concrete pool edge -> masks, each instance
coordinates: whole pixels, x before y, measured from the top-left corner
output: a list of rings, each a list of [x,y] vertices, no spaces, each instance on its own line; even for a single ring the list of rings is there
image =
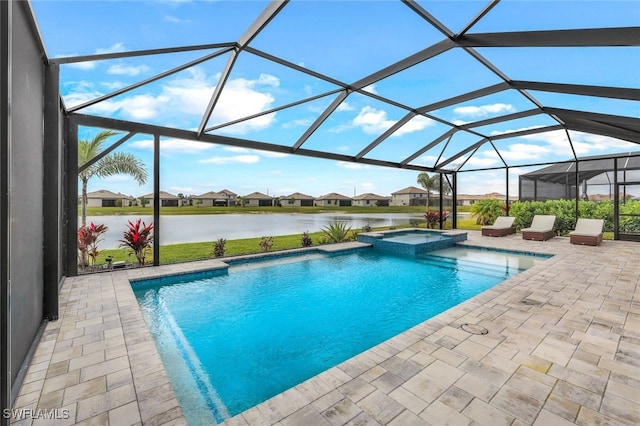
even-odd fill
[[[463,358],[458,347],[477,345],[488,348],[477,340],[488,337],[470,335],[457,328],[458,322],[489,321],[486,316],[496,309],[506,316],[514,304],[518,304],[511,326],[518,332],[524,312],[532,311],[539,328],[559,328],[557,323],[545,322],[547,312],[536,313],[550,296],[543,294],[550,286],[556,297],[573,298],[575,287],[567,294],[561,290],[561,283],[589,290],[576,302],[575,325],[581,335],[562,337],[588,342],[597,339],[586,329],[580,329],[578,321],[584,314],[583,304],[588,304],[600,318],[599,323],[622,323],[623,333],[615,327],[616,335],[633,333],[630,329],[640,324],[640,311],[629,306],[616,314],[609,312],[611,304],[629,305],[637,288],[638,266],[621,260],[633,254],[634,243],[606,242],[599,248],[571,247],[566,238],[559,238],[544,243],[524,242],[517,237],[488,241],[471,232],[473,239],[464,244],[510,248],[546,254],[560,253],[537,266],[467,301],[229,420],[226,424],[291,424],[300,419],[317,419],[325,425],[328,415],[339,424],[376,417],[380,423],[399,424],[412,420],[425,422],[425,415],[435,419],[446,408],[439,397],[412,394],[406,389],[427,378],[442,380],[432,367],[456,368],[456,359]],[[128,279],[140,278],[143,270],[128,270],[66,279],[61,294],[60,320],[47,326],[16,403],[15,408],[70,409],[70,424],[102,420],[137,419],[145,424],[184,424],[185,421],[134,296]],[[620,421],[638,410],[638,405],[625,399],[625,404],[633,404],[627,412],[619,410],[619,389],[616,395],[603,394],[601,408],[578,404],[579,410],[561,412],[547,403],[530,417],[519,420],[523,424],[532,424],[536,420]],[[476,396],[468,406],[447,414],[454,416],[470,416],[482,423],[483,416],[478,410],[519,418],[502,404],[506,390],[514,390],[503,380],[494,399],[502,399],[495,403]],[[621,375],[631,376],[639,371],[612,358],[604,338],[600,338],[602,367]],[[417,356],[431,357],[430,363],[416,374],[397,383],[388,382],[388,376],[401,377],[401,368],[407,362],[414,364]],[[199,268],[195,263],[167,265],[152,269],[167,274],[187,272]],[[373,405],[386,409],[400,401],[402,409],[386,422]],[[105,379],[89,395],[76,395],[87,384],[86,378]],[[620,283],[612,298],[596,292],[603,286],[612,286]],[[500,333],[497,322],[505,320],[497,315],[489,329],[489,337]],[[584,276],[584,284],[576,284],[562,275],[576,273]],[[478,371],[484,371],[487,356],[477,361]],[[505,363],[491,368],[510,368],[513,363],[505,356]],[[514,408],[529,416],[530,411],[514,404]],[[532,355],[526,362],[540,362],[540,358]],[[559,368],[567,368],[569,361],[558,362]],[[102,353],[102,360],[95,359],[95,353]],[[530,339],[532,331],[527,329],[525,336]],[[13,424],[33,424],[29,420]],[[415,345],[422,345],[424,350],[417,351]],[[65,372],[59,371],[65,362]],[[545,358],[559,355],[552,353]]]

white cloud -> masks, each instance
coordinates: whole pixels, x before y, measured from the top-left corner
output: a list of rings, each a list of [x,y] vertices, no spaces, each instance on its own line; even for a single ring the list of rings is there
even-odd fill
[[[90,70],[95,68],[96,66],[96,62],[94,61],[87,61],[85,62],[81,62],[65,64],[65,66],[72,68],[83,70]]]
[[[338,161],[337,166],[342,168],[354,170],[363,169],[368,169],[369,167],[368,165],[357,163],[348,162],[342,161]]]
[[[164,17],[164,21],[167,22],[179,24],[186,24],[192,22],[189,20],[183,19],[175,17],[176,16],[167,15]]]
[[[102,177],[102,181],[103,180],[107,182],[126,182],[131,180],[131,176],[122,174],[117,174],[115,175]]]
[[[506,149],[502,148],[498,148],[499,152],[503,159],[509,163],[509,161],[536,160],[541,158],[554,152],[550,147],[541,145],[519,143],[515,143],[506,147]],[[498,158],[498,154],[493,151],[487,151],[485,155],[488,157]]]
[[[107,48],[97,48],[95,52],[97,54],[104,54],[121,52],[125,51],[124,43],[120,42],[116,43],[111,46]]]
[[[216,156],[201,160],[198,161],[198,163],[207,164],[216,164],[220,165],[225,164],[251,164],[259,162],[260,158],[258,155],[236,155],[238,156],[224,157],[220,156]]]
[[[369,106],[365,106],[360,111],[358,115],[353,119],[352,124],[354,127],[358,127],[368,134],[379,134],[383,132],[393,125],[396,122],[388,119],[386,111],[382,110],[378,110]]]
[[[128,65],[122,63],[120,64],[115,64],[109,67],[107,71],[108,74],[119,75],[136,76],[140,74],[148,72],[150,69],[149,67],[143,64],[143,65],[136,66]]]
[[[100,85],[104,87],[108,90],[110,91],[114,91],[122,88],[126,86],[126,84],[120,81],[107,81],[105,82],[101,82]]]
[[[494,114],[514,112],[515,108],[511,104],[497,103],[493,104],[478,106],[468,106],[455,108],[453,112],[458,115],[470,117],[485,117]]]
[[[370,182],[364,182],[360,184],[361,189],[366,192],[369,192],[375,189],[375,184]]]
[[[336,108],[335,112],[352,111],[356,109],[351,105],[348,102],[344,101]]]
[[[211,78],[196,67],[186,71],[187,75],[166,82],[158,94],[144,94],[132,96],[123,96],[103,101],[84,111],[110,116],[121,113],[124,119],[151,120],[161,117],[170,117],[174,120],[190,121],[191,125],[200,120],[208,105],[215,88],[216,78]],[[274,75],[262,74],[255,80],[243,79],[228,80],[209,122],[209,125],[231,121],[264,111],[270,108],[275,99],[268,89],[279,86],[279,81]],[[66,104],[71,107],[104,95],[92,85],[80,81],[71,92],[64,97]],[[275,112],[220,130],[230,134],[243,134],[271,126],[275,121]]]
[[[398,137],[406,134],[411,133],[422,130],[434,124],[434,121],[430,119],[423,116],[418,115],[412,119],[407,123],[395,132],[392,136]]]
[[[481,153],[477,153],[468,159],[465,165],[467,167],[471,166],[474,167],[488,167],[496,165],[499,163],[497,156],[493,156],[493,158],[489,158],[485,156],[484,157]]]
[[[362,88],[363,91],[368,92],[373,94],[377,94],[375,84],[371,84],[371,85],[366,86]]]
[[[490,135],[494,136],[512,133],[526,131],[541,128],[546,126],[539,125],[535,125],[533,126],[526,127],[515,129],[506,130],[500,131],[502,130],[496,130],[491,132]],[[536,138],[536,134],[524,136],[522,137],[527,137],[527,136],[531,137]]]
[[[304,119],[300,119],[292,120],[281,125],[282,128],[289,129],[299,127],[306,127],[310,126],[313,122],[313,119],[307,118],[302,118]]]

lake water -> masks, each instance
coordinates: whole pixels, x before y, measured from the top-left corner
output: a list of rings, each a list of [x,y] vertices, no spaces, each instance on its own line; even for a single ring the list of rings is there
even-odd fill
[[[336,221],[342,221],[346,222],[355,229],[360,228],[368,224],[373,227],[384,226],[396,226],[409,224],[412,219],[424,220],[422,214],[394,213],[336,214],[330,213],[308,214],[275,213],[271,214],[257,214],[180,215],[161,215],[160,224],[161,245],[181,243],[214,241],[221,238],[234,239],[295,234],[301,234],[306,231],[313,232],[319,231],[330,223]],[[135,221],[140,218],[147,223],[153,222],[153,216],[103,216],[87,217],[87,223],[105,224],[108,228],[107,233],[103,235],[104,241],[99,244],[101,249],[117,248],[127,225],[127,221]]]

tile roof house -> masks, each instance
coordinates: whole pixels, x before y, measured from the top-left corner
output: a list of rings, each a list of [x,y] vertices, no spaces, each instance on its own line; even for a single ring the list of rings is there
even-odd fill
[[[329,193],[317,198],[316,198],[315,202],[316,206],[321,206],[326,207],[331,206],[335,207],[336,206],[344,207],[347,206],[351,206],[353,202],[352,198],[347,197],[343,195],[336,193]]]
[[[131,206],[134,200],[134,197],[125,195],[120,193],[116,193],[106,190],[100,190],[87,193],[87,207],[126,207]]]
[[[421,205],[426,206],[426,201],[427,191],[423,189],[412,186],[403,189],[392,193],[390,205],[395,206],[412,206]]]
[[[160,191],[159,195],[161,207],[178,207],[180,199],[177,196],[164,191]],[[145,205],[149,207],[153,207],[154,196],[153,192],[142,196],[138,198],[140,200],[144,198],[146,201]]]
[[[192,200],[196,205],[207,206],[235,206],[237,198],[237,194],[227,190],[223,190],[218,192],[212,191],[207,192],[203,194],[199,195],[192,196]]]
[[[389,206],[390,197],[386,197],[371,193],[364,193],[353,198],[353,206],[364,206],[368,207],[383,206]]]
[[[265,194],[258,192],[253,193],[249,194],[242,197],[244,205],[247,206],[257,207],[262,206],[273,206],[274,197],[269,196]]]
[[[290,195],[281,197],[280,202],[282,206],[298,207],[303,206],[314,206],[315,197],[297,192]]]

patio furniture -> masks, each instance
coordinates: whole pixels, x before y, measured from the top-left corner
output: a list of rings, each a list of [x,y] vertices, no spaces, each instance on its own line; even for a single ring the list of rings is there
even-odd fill
[[[553,229],[556,217],[553,215],[535,215],[529,228],[522,228],[522,238],[528,240],[545,241],[556,236],[556,234]]]
[[[602,241],[603,237],[603,232],[604,220],[600,219],[589,219],[579,218],[575,226],[575,230],[570,232],[570,243],[595,246],[599,245]]]
[[[516,217],[504,216],[499,216],[492,225],[484,226],[482,228],[482,236],[486,236],[501,237],[512,234],[516,234],[516,229],[513,224]]]

